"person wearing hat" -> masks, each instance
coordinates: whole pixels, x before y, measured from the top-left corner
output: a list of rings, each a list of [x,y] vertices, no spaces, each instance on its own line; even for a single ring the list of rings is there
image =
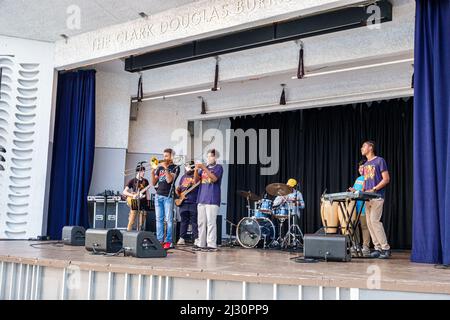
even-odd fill
[[[145,172],[145,167],[140,163],[136,168],[136,177],[130,180],[127,184],[123,192],[123,195],[127,196],[127,197],[140,202],[137,209],[134,205],[130,205],[129,222],[128,221],[127,231],[131,231],[135,222],[136,217],[139,213],[139,224],[142,228],[144,222],[146,221],[147,212],[145,211],[147,203],[150,199],[150,194],[148,190],[150,186],[149,181],[144,178]]]
[[[197,205],[198,187],[188,193],[179,208],[179,212],[181,217],[180,232],[180,237],[177,243],[179,245],[185,245],[185,240],[189,224],[191,225],[192,231],[192,239],[194,239],[194,245],[197,245],[198,239],[197,211]],[[195,185],[194,174],[194,168],[195,166],[194,161],[189,161],[191,162],[186,163],[185,170],[185,174],[181,178],[178,186],[176,190],[177,195],[180,196],[181,194]]]
[[[273,204],[274,207],[280,206],[285,204],[289,202],[293,202],[298,209],[303,209],[305,208],[305,204],[301,192],[297,190],[296,186],[297,188],[298,183],[295,179],[291,178],[286,183],[289,187],[293,188],[293,192],[285,196],[277,196],[274,201]],[[299,214],[298,210],[296,214]]]

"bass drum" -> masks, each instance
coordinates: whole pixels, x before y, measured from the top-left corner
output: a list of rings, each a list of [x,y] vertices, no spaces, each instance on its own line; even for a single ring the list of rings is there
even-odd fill
[[[262,218],[256,219],[252,217],[246,217],[241,220],[237,225],[236,234],[237,239],[241,246],[245,248],[264,247],[270,246],[270,245],[275,239],[275,228],[271,220],[266,218]]]

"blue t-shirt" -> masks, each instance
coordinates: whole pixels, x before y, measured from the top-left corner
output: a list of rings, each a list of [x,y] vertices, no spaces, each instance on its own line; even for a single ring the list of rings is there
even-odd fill
[[[210,172],[214,174],[217,178],[217,182],[212,182],[210,178],[208,177],[207,173],[202,170],[199,170],[199,173],[201,181],[199,188],[198,194],[197,203],[202,204],[211,204],[220,206],[221,198],[221,183],[223,172],[223,168],[219,163],[214,165],[208,165],[207,167]]]
[[[358,191],[363,191],[364,185],[364,175],[360,176],[356,179],[354,184],[353,187],[355,189]],[[357,213],[360,209],[361,211],[361,206],[363,205],[364,201],[357,201],[356,204]],[[363,207],[361,214],[361,215],[365,215],[365,207]]]
[[[382,181],[382,172],[387,171],[387,166],[386,161],[382,158],[377,156],[373,159],[364,163],[364,191],[371,190]],[[380,194],[383,199],[384,197],[385,191],[384,188],[376,192]]]

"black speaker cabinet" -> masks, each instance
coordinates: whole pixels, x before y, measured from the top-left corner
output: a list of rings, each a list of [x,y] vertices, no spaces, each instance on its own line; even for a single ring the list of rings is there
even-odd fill
[[[123,247],[125,250],[125,255],[130,256],[141,258],[161,258],[167,256],[167,252],[163,248],[160,243],[157,239],[154,233],[145,231],[139,231],[141,232],[133,231],[128,232],[126,231],[122,231],[123,237]]]
[[[62,230],[62,240],[65,245],[80,246],[84,246],[85,244],[85,231],[84,227],[78,226],[64,226]]]
[[[350,240],[347,235],[340,235],[330,234],[326,235],[312,234],[308,234],[304,236],[304,259],[324,259],[328,261],[341,261],[346,262],[351,260],[351,253],[350,249],[351,245]]]
[[[119,230],[115,229],[88,229],[86,232],[86,237],[85,246],[86,250],[91,251],[97,252],[116,253],[122,249],[123,238],[122,234]]]

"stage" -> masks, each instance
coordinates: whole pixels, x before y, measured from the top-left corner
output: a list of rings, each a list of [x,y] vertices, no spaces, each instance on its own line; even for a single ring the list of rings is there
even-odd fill
[[[213,300],[228,300],[317,299],[345,300],[372,299],[450,299],[450,270],[436,268],[432,265],[410,263],[408,251],[394,252],[391,260],[369,259],[354,259],[350,262],[333,262],[299,263],[290,258],[299,257],[299,253],[274,250],[231,248],[221,247],[219,252],[190,252],[190,247],[178,247],[183,250],[170,250],[166,258],[141,259],[121,256],[108,257],[91,254],[82,247],[58,246],[47,244],[35,246],[36,242],[20,241],[0,241],[0,299],[135,299],[170,300],[174,299]]]

